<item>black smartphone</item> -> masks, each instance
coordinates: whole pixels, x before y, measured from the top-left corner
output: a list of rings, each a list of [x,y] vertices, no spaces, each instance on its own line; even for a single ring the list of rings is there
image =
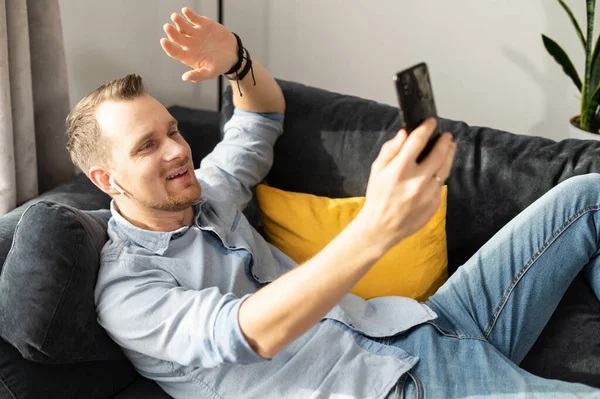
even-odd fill
[[[428,68],[425,63],[421,63],[399,72],[394,77],[399,106],[400,116],[402,126],[409,134],[426,119],[432,117],[438,120]],[[435,131],[429,140],[426,146],[417,159],[417,163],[422,161],[432,149],[435,143],[441,135],[438,125]]]

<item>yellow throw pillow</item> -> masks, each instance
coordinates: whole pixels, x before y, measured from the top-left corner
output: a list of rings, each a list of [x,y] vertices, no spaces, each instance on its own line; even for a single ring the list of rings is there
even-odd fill
[[[365,201],[365,197],[358,197],[334,199],[301,193],[289,192],[260,184],[256,191],[263,225],[267,240],[286,254],[300,265],[318,253],[355,218]],[[443,186],[442,205],[430,221],[419,231],[402,241],[387,252],[358,283],[351,292],[365,299],[384,296],[403,296],[423,301],[433,294],[447,279],[446,210],[447,186]]]

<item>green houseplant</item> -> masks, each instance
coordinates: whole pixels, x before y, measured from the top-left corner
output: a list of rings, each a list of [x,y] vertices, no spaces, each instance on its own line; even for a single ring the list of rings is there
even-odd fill
[[[580,78],[578,73],[566,52],[553,40],[542,34],[543,44],[548,52],[562,68],[565,73],[569,76],[581,94],[580,107],[580,114],[571,119],[571,124],[590,133],[600,134],[599,110],[600,94],[600,35],[594,40],[593,35],[595,8],[595,0],[586,0],[587,29],[585,35],[571,10],[563,0],[557,0],[570,19],[576,31],[585,52],[585,69],[583,82]]]

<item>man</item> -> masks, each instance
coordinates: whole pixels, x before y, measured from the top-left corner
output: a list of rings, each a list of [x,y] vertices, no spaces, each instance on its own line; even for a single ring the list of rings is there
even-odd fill
[[[237,40],[226,28],[185,8],[164,27],[169,39],[160,40],[165,53],[193,68],[182,79],[196,82],[228,72],[234,86],[235,114],[225,126],[224,138],[194,172],[190,148],[177,130],[177,123],[162,105],[144,92],[140,77],[133,74],[100,87],[78,103],[68,118],[69,147],[74,161],[99,188],[112,196],[109,240],[103,250],[96,290],[98,320],[143,376],[154,380],[175,398],[352,398],[457,397],[498,394],[505,397],[576,393],[598,397],[598,392],[585,385],[546,380],[530,375],[516,366],[529,350],[569,283],[585,265],[593,287],[600,287],[597,259],[600,221],[597,190],[590,189],[600,182],[597,175],[574,178],[556,187],[505,227],[424,304],[402,297],[384,297],[366,301],[348,292],[389,248],[425,225],[440,205],[442,185],[450,173],[456,146],[447,132],[421,164],[415,161],[435,127],[435,121],[427,121],[409,136],[403,131],[384,145],[371,169],[364,207],[350,225],[316,256],[300,266],[264,240],[250,225],[241,212],[251,197],[251,188],[263,179],[271,167],[274,143],[281,133],[285,102],[277,83],[255,59],[250,73],[240,80],[250,61],[245,50],[239,58]]]

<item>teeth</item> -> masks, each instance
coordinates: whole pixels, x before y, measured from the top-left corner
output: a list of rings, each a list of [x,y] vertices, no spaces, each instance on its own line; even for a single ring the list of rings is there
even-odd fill
[[[181,175],[185,174],[187,171],[187,170],[180,173],[167,177],[167,180],[170,180]]]

